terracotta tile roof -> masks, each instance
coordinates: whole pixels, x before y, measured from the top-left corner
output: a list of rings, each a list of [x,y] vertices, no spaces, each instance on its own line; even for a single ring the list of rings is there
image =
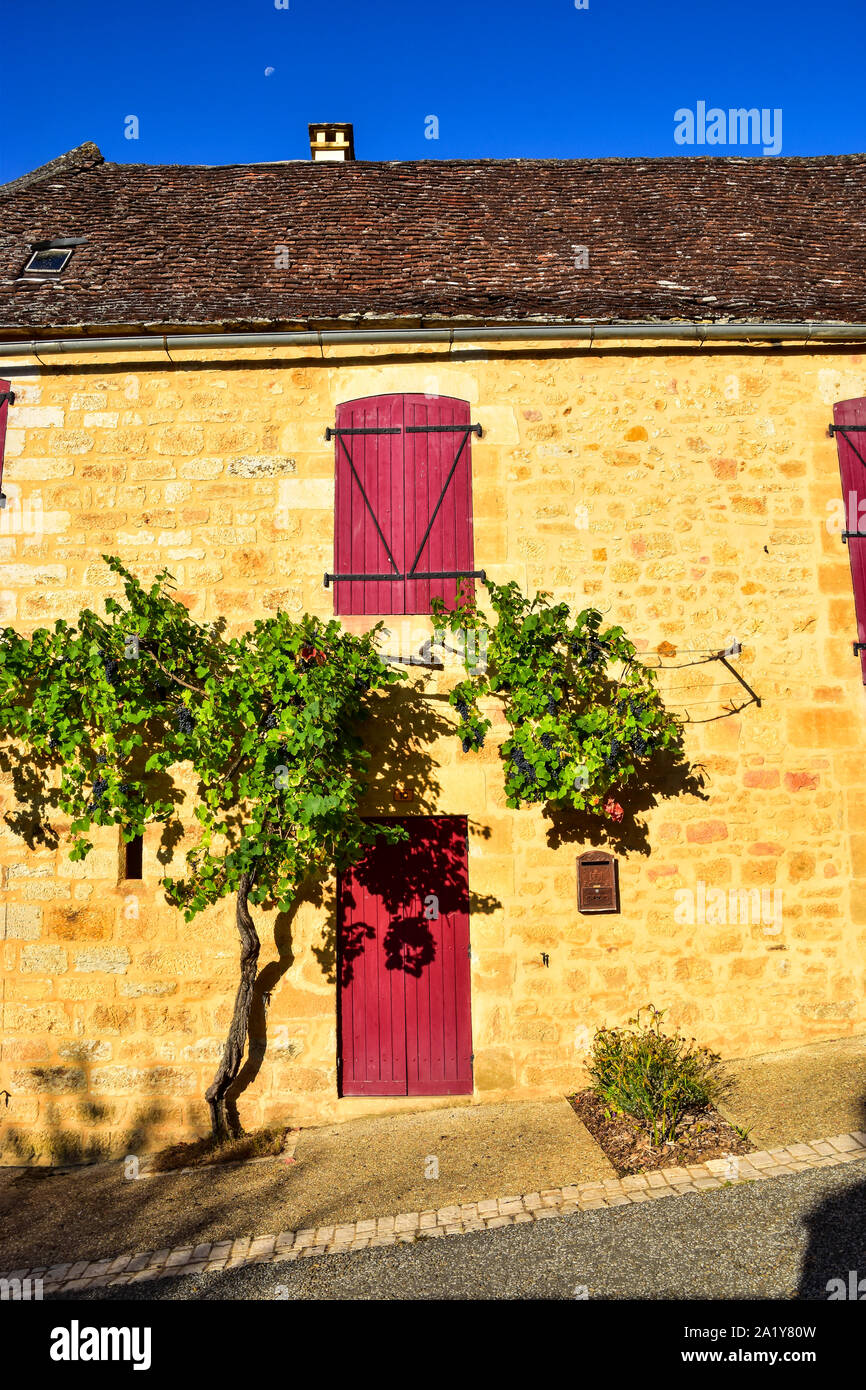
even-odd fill
[[[320,326],[337,323],[557,320],[766,321],[866,322],[866,155],[801,158],[701,158],[313,163],[305,161],[225,167],[121,165],[104,162],[96,146],[86,145],[0,189],[0,333],[37,335],[82,327],[106,330],[218,325],[232,328]],[[86,235],[59,281],[39,286],[17,280],[33,240]]]

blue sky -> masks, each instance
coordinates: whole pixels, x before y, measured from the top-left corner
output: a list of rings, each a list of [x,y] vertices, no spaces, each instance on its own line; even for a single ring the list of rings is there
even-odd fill
[[[0,181],[8,180],[87,140],[97,142],[107,159],[119,162],[220,164],[308,157],[306,124],[311,120],[352,120],[358,155],[370,159],[674,155],[692,152],[673,142],[674,111],[695,106],[778,108],[783,112],[782,154],[846,153],[866,150],[866,104],[854,81],[866,49],[866,4],[861,0],[681,0],[591,0],[579,11],[574,0],[364,0],[289,0],[285,10],[270,0],[120,0],[40,0],[20,29],[4,66],[5,137],[0,158]],[[759,149],[722,146],[695,152],[757,154]],[[125,139],[125,120],[138,117],[139,139]],[[439,139],[425,138],[425,120],[437,116]]]

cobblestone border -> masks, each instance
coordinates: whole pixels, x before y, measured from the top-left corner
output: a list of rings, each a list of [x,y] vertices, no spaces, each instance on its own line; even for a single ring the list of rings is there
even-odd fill
[[[686,1167],[674,1167],[619,1179],[580,1183],[560,1188],[342,1224],[136,1254],[23,1269],[0,1275],[0,1279],[43,1279],[43,1293],[74,1292],[99,1286],[118,1286],[172,1276],[212,1273],[259,1263],[273,1263],[485,1230],[586,1211],[693,1193],[866,1159],[866,1132],[855,1132]]]

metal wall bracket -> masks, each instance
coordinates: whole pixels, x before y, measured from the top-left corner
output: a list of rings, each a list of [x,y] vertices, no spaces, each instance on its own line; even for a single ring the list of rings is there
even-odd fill
[[[847,436],[852,433],[866,433],[866,426],[849,425],[841,426],[831,424],[829,427],[829,433],[831,438],[838,434],[844,438],[849,447],[861,463],[866,467],[866,459],[857,447],[852,439]]]
[[[717,653],[716,657],[744,688],[759,708],[762,706],[762,700],[739,673],[730,663],[727,658],[724,650]]]

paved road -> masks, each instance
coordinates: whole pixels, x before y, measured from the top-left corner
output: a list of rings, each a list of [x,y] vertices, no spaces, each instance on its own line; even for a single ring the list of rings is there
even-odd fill
[[[393,1247],[249,1267],[211,1276],[193,1276],[74,1295],[68,1298],[135,1300],[281,1299],[318,1300],[459,1299],[678,1299],[700,1298],[827,1299],[827,1281],[857,1269],[866,1278],[866,1164],[852,1164],[849,1168],[820,1170],[689,1196],[556,1218],[529,1224]]]

